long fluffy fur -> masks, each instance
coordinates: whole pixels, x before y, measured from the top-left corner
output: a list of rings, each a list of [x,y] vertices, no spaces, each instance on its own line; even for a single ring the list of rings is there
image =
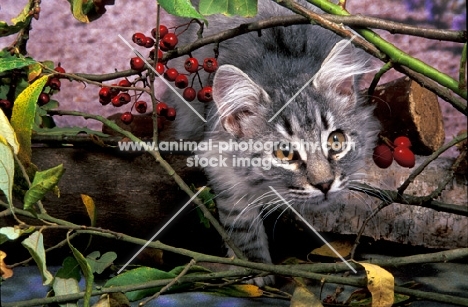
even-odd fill
[[[372,115],[373,109],[366,105],[355,89],[352,95],[341,94],[338,89],[349,79],[370,71],[367,59],[347,42],[342,40],[334,34],[317,26],[307,25],[298,25],[289,27],[263,30],[261,37],[256,33],[249,33],[220,44],[218,61],[221,65],[213,81],[214,101],[206,111],[208,122],[206,128],[184,104],[178,107],[178,138],[199,138],[205,127],[204,139],[217,144],[231,140],[238,142],[252,139],[263,143],[281,140],[292,142],[302,139],[323,144],[332,132],[341,131],[357,147],[334,157],[325,149],[301,151],[301,160],[294,164],[269,168],[232,166],[235,159],[242,158],[274,159],[271,152],[251,152],[233,149],[219,153],[217,149],[196,153],[203,158],[226,158],[227,167],[207,167],[205,171],[210,180],[210,184],[218,194],[217,201],[221,222],[228,229],[232,239],[251,260],[262,262],[271,262],[268,246],[268,240],[261,218],[275,210],[286,210],[285,206],[269,187],[273,187],[292,205],[304,214],[323,209],[332,204],[334,196],[343,194],[354,173],[360,170],[374,145],[379,127]],[[270,1],[260,0],[258,18],[288,14],[285,9],[274,4]],[[248,20],[213,17],[210,21],[210,28],[220,30]],[[327,176],[322,180],[331,180],[330,192],[326,195],[316,188],[322,183],[320,176]],[[307,82],[311,82],[284,109],[274,120],[269,121],[277,111],[283,107]],[[270,283],[272,278],[254,280],[256,284]],[[206,112],[200,103],[193,104],[201,113]],[[208,48],[204,48],[202,57],[211,52]]]

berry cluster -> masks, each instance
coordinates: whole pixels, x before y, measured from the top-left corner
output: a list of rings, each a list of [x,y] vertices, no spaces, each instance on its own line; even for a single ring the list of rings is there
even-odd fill
[[[133,86],[134,84],[125,78],[114,84],[110,87],[106,86],[101,87],[99,94],[99,101],[102,105],[106,105],[111,104],[115,107],[121,107],[128,104],[132,101],[132,96],[128,93],[128,89],[120,89],[114,86],[129,88]],[[148,105],[146,101],[139,99],[141,95],[139,96],[137,95],[132,105],[131,109],[135,109],[137,112],[142,114],[147,112]],[[126,124],[130,124],[133,120],[133,114],[129,111],[122,113],[121,118],[122,122]]]
[[[415,156],[410,147],[412,146],[411,142],[408,137],[404,136],[399,136],[391,143],[387,138],[382,138],[384,143],[377,146],[374,150],[373,155],[373,159],[376,165],[381,168],[388,168],[392,163],[394,159],[400,166],[410,168],[414,167],[415,163]]]
[[[199,60],[194,57],[188,57],[184,63],[184,68],[188,74],[179,72],[176,68],[168,67],[167,64],[162,59],[164,52],[174,49],[178,43],[178,39],[176,34],[169,31],[167,27],[163,25],[160,25],[159,30],[159,47],[157,51],[157,58],[155,59],[156,52],[154,48],[151,52],[149,56],[152,60],[156,60],[156,70],[159,75],[163,75],[165,79],[171,82],[174,82],[175,88],[184,89],[182,94],[183,98],[189,102],[193,101],[196,97],[200,102],[208,102],[212,101],[212,90],[211,86],[202,86],[198,91],[192,86],[196,77],[201,83],[199,73],[202,70],[210,74],[215,72],[218,67],[217,59],[214,57],[205,58],[201,64],[199,64]],[[141,33],[135,33],[133,37],[138,34],[138,36],[142,41],[146,40],[141,35]],[[152,36],[156,38],[156,29],[154,28],[151,32]],[[191,85],[189,87],[189,76],[193,74],[194,76],[191,81]]]
[[[163,61],[164,52],[172,50],[177,46],[179,40],[178,36],[175,32],[178,27],[171,31],[164,25],[151,29],[151,36],[147,36],[143,33],[137,32],[132,35],[132,40],[136,45],[146,48],[151,48],[149,57],[154,63],[155,70],[167,80],[174,83],[175,87],[183,90],[182,95],[184,99],[190,102],[197,98],[200,102],[208,102],[212,101],[212,90],[211,86],[203,86],[201,81],[200,72],[203,71],[209,74],[214,73],[218,67],[218,63],[216,57],[205,58],[200,64],[198,59],[191,56],[185,61],[184,66],[185,72],[179,72],[175,67],[169,67],[167,61]],[[126,90],[118,89],[118,87],[132,87],[137,81],[142,81],[145,87],[148,84],[145,78],[140,74],[140,78],[131,83],[127,78],[122,80],[116,84],[112,84],[112,86],[103,86],[99,92],[99,100],[102,105],[112,104],[115,107],[120,107],[132,102],[132,97]],[[157,115],[170,121],[174,120],[176,116],[176,110],[168,105],[164,102],[157,100],[156,111]],[[139,57],[132,57],[130,60],[130,68],[139,72],[143,71],[147,68],[143,59]],[[138,99],[141,95],[135,94],[135,98],[131,110],[134,108],[138,113],[146,113],[147,109],[147,102]],[[133,116],[131,111],[122,114],[121,119],[124,123],[129,124],[133,121]],[[199,79],[200,87],[198,91],[193,86],[195,79]],[[156,41],[159,41],[158,46],[156,46]]]
[[[60,76],[52,75],[48,80],[45,86],[39,96],[37,102],[39,106],[43,106],[50,102],[50,97],[54,92],[60,91],[61,85]],[[0,108],[4,111],[12,109],[13,103],[7,99],[0,99]],[[54,69],[55,71],[61,74],[67,73],[60,63]]]
[[[61,85],[61,83],[60,78],[64,78],[56,75],[52,75],[48,80],[46,84],[38,98],[38,102],[37,103],[41,106],[43,106],[50,102],[50,95],[54,93],[55,92],[60,91]],[[61,74],[62,74],[66,73],[65,69],[62,67],[60,63],[58,63],[58,66],[54,68],[55,71]]]

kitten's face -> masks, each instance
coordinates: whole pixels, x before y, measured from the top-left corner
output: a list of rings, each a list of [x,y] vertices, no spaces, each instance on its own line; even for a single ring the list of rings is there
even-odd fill
[[[375,141],[375,136],[369,133],[374,122],[371,116],[372,109],[349,101],[352,97],[335,94],[331,95],[324,95],[316,93],[313,89],[305,90],[268,124],[268,119],[281,107],[286,97],[274,97],[270,93],[270,98],[276,100],[272,104],[272,108],[264,115],[264,126],[257,121],[258,130],[247,138],[263,142],[276,142],[276,146],[271,150],[261,152],[262,159],[273,159],[271,168],[260,168],[253,170],[251,178],[258,182],[259,178],[263,177],[262,185],[269,185],[280,191],[283,196],[290,200],[295,200],[299,202],[320,202],[346,187],[352,175],[362,167]]]
[[[319,203],[345,188],[354,173],[363,167],[365,160],[371,151],[377,136],[378,126],[377,121],[372,117],[373,108],[366,105],[356,92],[346,95],[340,93],[340,86],[356,74],[366,73],[366,63],[346,52],[346,42],[340,42],[333,49],[318,71],[312,76],[306,71],[302,74],[292,74],[288,76],[270,77],[266,83],[263,79],[262,86],[255,82],[245,73],[231,65],[222,65],[214,77],[213,96],[217,106],[212,119],[212,134],[220,140],[234,139],[238,141],[250,141],[263,143],[272,142],[277,145],[272,149],[254,152],[232,152],[236,157],[249,158],[259,158],[272,161],[271,167],[250,167],[246,170],[233,168],[237,179],[246,181],[252,190],[265,190],[270,186],[274,188],[289,200],[297,200],[293,203]],[[343,60],[347,58],[352,59],[349,63]]]

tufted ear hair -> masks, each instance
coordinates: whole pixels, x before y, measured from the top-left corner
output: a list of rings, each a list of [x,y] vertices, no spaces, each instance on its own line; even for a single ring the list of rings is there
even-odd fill
[[[218,110],[219,122],[225,130],[237,138],[242,137],[252,137],[265,120],[266,108],[265,104],[268,100],[268,94],[258,85],[246,75],[243,71],[236,67],[231,65],[223,65],[218,68],[213,81],[213,99],[216,104]]]
[[[351,41],[342,40],[335,45],[327,57],[323,62],[319,71],[315,74],[313,82],[314,87],[323,92],[335,93],[338,92],[351,92],[352,96],[356,96],[358,89],[358,83],[359,79],[363,74],[375,71],[375,68],[369,64],[369,57],[364,56],[362,52],[351,45]],[[350,91],[344,91],[343,88],[350,88]]]

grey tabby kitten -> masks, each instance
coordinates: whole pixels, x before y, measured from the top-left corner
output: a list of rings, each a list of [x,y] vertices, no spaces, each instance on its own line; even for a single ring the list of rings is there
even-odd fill
[[[273,210],[288,210],[287,204],[275,194],[275,190],[298,211],[304,214],[311,210],[322,210],[333,202],[333,198],[347,187],[353,174],[364,167],[364,162],[373,148],[377,136],[378,124],[372,115],[373,109],[354,91],[347,95],[340,93],[340,87],[354,77],[370,71],[365,57],[333,33],[318,26],[306,25],[297,25],[268,29],[240,36],[220,44],[218,61],[221,65],[212,80],[214,101],[206,112],[208,122],[205,128],[204,141],[213,143],[212,150],[200,150],[196,153],[199,158],[211,159],[213,165],[205,168],[210,185],[217,194],[216,201],[221,221],[233,241],[251,261],[271,263],[267,236],[261,219]],[[179,119],[178,136],[192,138],[198,136],[204,124],[183,104],[178,107]],[[260,0],[257,20],[273,16],[292,15],[289,11],[268,0]],[[213,33],[253,20],[221,18],[209,19]],[[259,285],[274,282],[271,276],[252,280]],[[307,142],[310,146],[296,146]],[[181,112],[188,117],[180,118]]]

